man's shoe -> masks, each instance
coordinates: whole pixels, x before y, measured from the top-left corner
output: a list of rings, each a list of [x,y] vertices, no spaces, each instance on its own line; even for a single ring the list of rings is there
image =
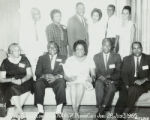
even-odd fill
[[[106,120],[105,115],[101,114],[99,110],[96,114],[96,120]]]
[[[42,120],[44,116],[44,114],[43,113],[39,113],[36,118],[35,120]]]
[[[56,114],[56,120],[63,120],[62,115],[60,114]]]

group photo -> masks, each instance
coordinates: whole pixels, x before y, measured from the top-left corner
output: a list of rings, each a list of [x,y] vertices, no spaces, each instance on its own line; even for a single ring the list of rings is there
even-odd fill
[[[150,33],[150,0],[62,0],[0,0],[0,74],[0,120],[150,120]]]

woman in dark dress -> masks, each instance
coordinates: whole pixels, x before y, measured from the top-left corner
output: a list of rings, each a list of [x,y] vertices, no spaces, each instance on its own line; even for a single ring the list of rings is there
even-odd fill
[[[33,88],[33,76],[30,63],[26,57],[21,55],[20,52],[21,51],[19,46],[17,43],[13,43],[9,46],[8,51],[8,57],[5,59],[3,61],[0,68],[0,82],[2,86],[3,92],[7,103],[10,102],[12,103],[10,104],[14,104],[14,112],[13,116],[11,120],[18,120],[19,116],[20,118],[20,120],[26,120],[26,118],[22,108],[26,100]]]
[[[52,10],[50,16],[53,22],[49,25],[47,26],[46,30],[46,34],[48,42],[51,41],[55,41],[58,45],[59,47],[60,55],[63,55],[67,57],[68,53],[67,48],[68,42],[67,35],[67,31],[64,25],[60,24],[61,20],[61,11],[57,9],[53,9],[55,10]]]

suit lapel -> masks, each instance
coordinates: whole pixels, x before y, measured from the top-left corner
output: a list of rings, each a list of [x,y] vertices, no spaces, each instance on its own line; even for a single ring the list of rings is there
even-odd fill
[[[80,25],[81,27],[82,25],[83,30],[87,31],[86,30],[87,28],[87,24],[85,19],[84,17],[85,26],[83,25],[81,21],[77,15],[75,15],[75,17],[77,21]]]
[[[135,72],[135,65],[134,56],[132,54],[131,59],[131,64],[132,68],[131,66],[132,70],[131,70],[134,77]],[[130,65],[129,64],[129,66],[130,66]]]
[[[51,67],[51,62],[49,54],[47,54],[47,62],[49,63],[47,63],[49,67],[50,72],[52,70]]]
[[[140,62],[140,71],[142,71],[142,67],[144,64],[144,55],[142,54]]]
[[[105,71],[106,70],[105,65],[103,54],[102,52],[101,52],[99,57],[101,58],[99,58],[101,62],[100,62],[102,67],[102,69],[103,67]]]

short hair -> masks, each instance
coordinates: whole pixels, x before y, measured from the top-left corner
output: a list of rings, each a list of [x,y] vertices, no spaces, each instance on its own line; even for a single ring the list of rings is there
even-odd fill
[[[83,5],[84,7],[84,3],[80,2],[76,3],[76,9],[79,5]]]
[[[76,51],[76,47],[79,45],[82,45],[84,47],[85,55],[87,55],[88,51],[88,47],[86,42],[83,40],[79,40],[75,42],[73,46],[74,53]]]
[[[128,10],[130,15],[131,13],[131,7],[129,6],[124,6],[122,12],[124,10]]]
[[[38,8],[34,7],[32,9],[31,7],[31,12],[32,14],[36,12],[38,14],[40,14],[40,10]]]
[[[111,4],[109,4],[107,8],[109,7],[113,8],[114,12],[115,10],[115,5]]]
[[[20,51],[21,51],[20,47],[18,43],[11,43],[8,47],[8,54],[11,54],[12,48],[12,47],[17,46],[19,47]]]
[[[58,9],[53,9],[50,13],[51,20],[53,20],[54,14],[58,13],[61,14],[61,11]]]
[[[57,49],[57,53],[59,53],[59,48],[58,44],[54,41],[49,41],[47,45],[47,49],[49,49],[50,45],[53,44],[54,44],[55,48]]]
[[[143,48],[141,42],[137,41],[135,41],[134,43],[133,41],[131,48],[132,46],[132,50],[134,45],[135,44],[139,44],[140,47]]]
[[[105,42],[109,42],[112,48],[112,45],[111,38],[105,38],[102,40],[102,44],[103,46]]]
[[[95,8],[94,8],[91,13],[91,16],[93,16],[93,15],[96,11],[99,15],[99,19],[97,20],[100,20],[102,16],[102,12],[101,9]]]

